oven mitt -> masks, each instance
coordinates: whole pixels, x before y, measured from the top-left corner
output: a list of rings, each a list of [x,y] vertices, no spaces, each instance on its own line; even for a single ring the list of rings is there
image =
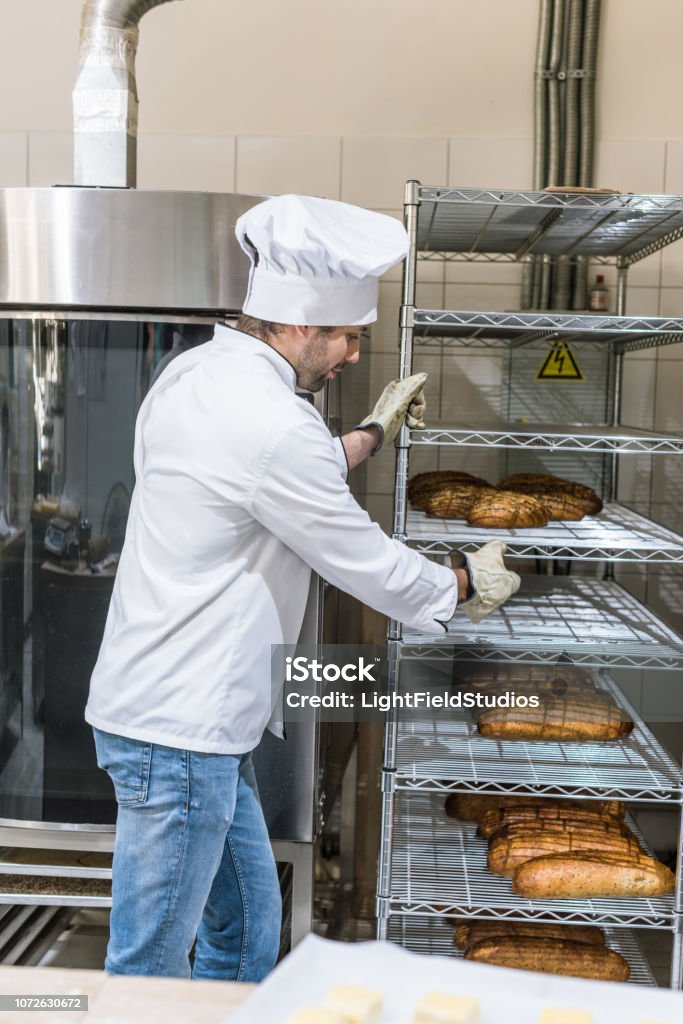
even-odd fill
[[[381,435],[379,445],[372,451],[373,455],[380,450],[384,443],[389,444],[394,441],[405,420],[410,429],[424,429],[423,417],[426,409],[426,403],[423,388],[428,377],[427,373],[417,373],[407,378],[393,380],[386,386],[370,414],[360,423],[356,429],[374,426],[378,427]]]
[[[495,540],[489,542],[475,552],[464,556],[474,592],[473,596],[459,606],[471,621],[476,624],[503,605],[519,589],[521,581],[520,576],[506,568],[502,557],[507,546],[501,541]]]

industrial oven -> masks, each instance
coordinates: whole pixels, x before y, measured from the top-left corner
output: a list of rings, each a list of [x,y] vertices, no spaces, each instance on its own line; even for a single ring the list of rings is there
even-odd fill
[[[122,545],[133,485],[133,436],[136,413],[161,362],[176,350],[207,340],[216,318],[229,318],[241,308],[250,267],[234,236],[235,220],[259,198],[254,196],[140,191],[128,188],[7,189],[0,193],[0,397],[2,470],[0,484],[0,592],[2,631],[0,646],[0,845],[6,849],[0,868],[0,904],[108,905],[108,869],[100,854],[112,850],[116,807],[109,779],[96,765],[92,735],[83,713]],[[262,799],[277,860],[293,865],[292,935],[295,940],[311,927],[313,845],[318,829],[318,725],[293,722],[284,743],[267,734],[255,757]],[[320,581],[313,579],[302,639],[311,644],[319,635],[322,608]],[[54,851],[91,851],[76,867]]]

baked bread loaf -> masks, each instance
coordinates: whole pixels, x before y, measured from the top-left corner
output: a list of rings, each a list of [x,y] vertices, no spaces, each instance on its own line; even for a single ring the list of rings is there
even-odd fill
[[[580,521],[586,513],[586,502],[564,490],[558,491],[546,488],[529,492],[523,492],[532,494],[541,501],[547,512],[549,521]]]
[[[540,500],[527,494],[522,494],[509,490],[492,491],[481,493],[478,500],[473,503],[466,514],[469,525],[488,528],[499,528],[504,529],[537,527],[546,525],[548,518],[547,510]]]
[[[639,857],[643,852],[636,839],[616,831],[580,830],[529,829],[523,826],[511,827],[492,837],[489,846],[487,865],[492,874],[510,878],[519,867],[528,861],[554,854],[587,853],[594,855],[607,854]]]
[[[448,796],[445,802],[445,811],[449,817],[464,821],[479,822],[486,812],[493,809],[531,806],[535,808],[556,807],[566,810],[573,808],[586,808],[620,818],[624,818],[625,808],[622,802],[614,800],[588,800],[545,797],[537,797],[526,795],[482,794],[478,793],[453,793]]]
[[[552,853],[528,860],[516,869],[513,875],[513,891],[521,896],[533,899],[565,899],[654,897],[669,894],[674,890],[675,880],[673,872],[661,862],[644,854],[627,856],[608,852]]]
[[[539,806],[530,805],[508,808],[500,808],[487,811],[480,820],[477,833],[481,837],[487,840],[514,825],[532,825],[543,827],[558,825],[567,828],[584,828],[609,826],[623,830],[627,828],[622,819],[592,809]]]
[[[478,720],[478,731],[485,736],[498,739],[532,741],[614,741],[627,735],[633,728],[633,723],[608,695],[597,694],[591,697],[573,695],[566,698],[544,697],[537,708],[492,708],[484,710]]]
[[[576,926],[553,923],[519,922],[510,922],[503,920],[474,920],[457,924],[454,934],[454,942],[457,947],[463,949],[485,939],[496,938],[529,938],[566,939],[598,947],[606,945],[604,934],[600,928],[593,926]]]
[[[473,505],[479,501],[483,496],[489,494],[494,495],[498,493],[492,488],[464,482],[453,482],[429,492],[424,498],[420,507],[430,516],[445,518],[461,518],[466,516]]]
[[[601,511],[603,506],[601,500],[594,490],[588,486],[563,479],[550,474],[520,473],[507,477],[498,484],[498,488],[516,491],[537,496],[543,501],[548,494],[564,494],[570,496],[581,505],[585,514],[594,515]]]
[[[435,470],[417,474],[409,479],[407,487],[408,497],[412,500],[413,496],[425,489],[451,482],[462,482],[476,484],[480,486],[491,486],[488,481],[464,471],[456,470]]]
[[[627,981],[630,972],[628,962],[617,953],[611,950],[565,939],[531,938],[517,938],[503,937],[483,940],[469,947],[464,954],[466,959],[483,963],[555,974],[609,981]]]
[[[420,474],[408,481],[408,497],[413,507],[424,510],[428,501],[431,497],[458,485],[465,485],[471,487],[488,488],[492,486],[485,480],[462,471],[434,471]]]

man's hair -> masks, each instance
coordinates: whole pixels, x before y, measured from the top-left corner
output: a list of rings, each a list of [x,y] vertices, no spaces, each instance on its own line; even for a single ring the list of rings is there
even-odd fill
[[[267,342],[269,338],[282,333],[286,325],[279,323],[266,321],[243,314],[241,314],[237,321],[235,326],[237,330],[251,335],[263,341]],[[336,329],[333,325],[318,328],[323,335],[329,335]]]

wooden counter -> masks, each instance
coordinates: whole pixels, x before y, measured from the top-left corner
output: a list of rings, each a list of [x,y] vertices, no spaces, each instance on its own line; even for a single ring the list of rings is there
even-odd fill
[[[111,976],[99,971],[55,968],[0,967],[0,995],[89,995],[89,1012],[60,1010],[48,1011],[0,1011],[1,1024],[33,1024],[37,1022],[48,1024],[169,1024],[182,1021],[188,1024],[215,1024],[229,1017],[230,1011],[243,1002],[256,986],[249,984],[212,981],[193,981],[171,978],[124,976]]]

